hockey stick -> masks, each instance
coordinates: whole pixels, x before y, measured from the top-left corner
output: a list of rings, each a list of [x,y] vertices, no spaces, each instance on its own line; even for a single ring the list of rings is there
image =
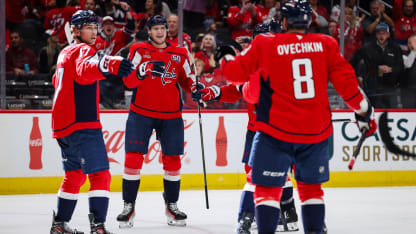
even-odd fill
[[[393,138],[391,137],[389,132],[388,123],[387,112],[385,111],[380,115],[379,120],[379,131],[381,139],[385,146],[388,151],[392,153],[405,156],[416,157],[416,154],[400,149],[398,145],[397,145],[393,142]]]
[[[345,118],[347,119],[333,119],[330,121],[335,122],[352,122],[353,123],[357,121],[354,119],[349,119]]]
[[[208,190],[207,186],[206,171],[205,159],[204,142],[203,138],[202,121],[201,112],[199,102],[197,105],[198,114],[199,126],[200,134],[200,138],[202,157],[203,170],[204,182],[205,197],[206,205],[206,209],[209,209]],[[197,85],[197,88],[198,90],[199,76],[196,75],[196,68],[193,56],[189,53],[189,56],[194,70],[195,76],[195,81]],[[205,108],[206,103],[202,101],[202,98],[201,101],[203,102],[201,102],[204,106]]]
[[[355,161],[360,151],[361,147],[363,143],[366,138],[365,132],[367,131],[363,129],[362,134],[357,144],[356,148],[353,153],[352,157],[348,166],[348,169],[351,170],[352,170],[355,163]]]
[[[69,22],[66,22],[65,27],[64,25],[64,29],[67,41],[68,41],[68,45],[69,44],[73,43],[73,39],[72,34],[70,29],[70,25]]]

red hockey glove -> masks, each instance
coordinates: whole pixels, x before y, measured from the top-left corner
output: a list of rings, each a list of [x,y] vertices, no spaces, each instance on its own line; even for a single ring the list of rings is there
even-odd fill
[[[120,56],[111,56],[105,55],[107,56],[102,57],[99,62],[98,64],[99,70],[105,76],[109,75],[110,74],[117,76],[121,78],[126,77],[131,73],[133,69],[133,65],[130,60],[127,59]]]
[[[196,97],[200,98],[196,100],[195,99],[193,100],[199,102],[199,99],[201,99],[206,102],[207,101],[214,101],[219,100],[219,99],[221,95],[221,90],[218,86],[214,85],[211,86],[200,90],[197,92],[201,94]]]
[[[364,117],[356,113],[355,112],[355,117],[357,122],[357,126],[362,133],[364,129],[365,131],[365,135],[367,136],[371,136],[377,129],[377,124],[375,120],[374,115],[373,107],[369,107],[369,109],[365,116]]]

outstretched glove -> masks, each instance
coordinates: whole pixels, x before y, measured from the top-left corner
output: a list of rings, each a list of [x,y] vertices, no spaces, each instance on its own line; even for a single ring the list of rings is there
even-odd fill
[[[140,80],[142,80],[151,75],[159,77],[162,77],[165,71],[165,62],[161,61],[148,61],[150,62],[145,62],[139,65],[139,67],[136,71],[137,78]]]
[[[213,85],[207,88],[204,88],[198,91],[199,94],[200,92],[200,95],[196,95],[197,99],[194,99],[194,101],[200,102],[200,99],[205,102],[210,101],[214,101],[219,100],[219,99],[221,95],[221,91],[220,87],[216,86],[217,85]]]
[[[373,107],[369,107],[369,109],[365,116],[364,117],[356,113],[355,112],[355,116],[357,123],[357,125],[361,133],[362,132],[364,131],[366,136],[371,136],[377,129],[377,124],[375,120],[374,115]]]
[[[121,78],[126,77],[131,73],[133,69],[133,65],[130,60],[127,59],[120,56],[111,56],[105,55],[100,59],[98,64],[99,70],[104,76],[107,76],[111,74],[117,76]]]

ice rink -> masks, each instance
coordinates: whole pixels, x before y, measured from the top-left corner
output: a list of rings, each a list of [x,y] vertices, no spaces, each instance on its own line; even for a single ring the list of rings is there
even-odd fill
[[[334,234],[412,234],[416,233],[416,187],[376,187],[374,188],[325,188],[326,214],[326,221],[329,233]],[[237,214],[241,191],[237,190],[209,190],[210,210],[205,209],[204,190],[182,191],[178,205],[188,216],[187,227],[172,227],[167,225],[164,213],[164,207],[161,192],[140,192],[136,206],[135,226],[131,229],[119,229],[116,220],[117,215],[122,209],[121,193],[111,193],[109,212],[106,224],[109,230],[116,233],[137,233],[148,234],[185,233],[206,234],[235,233]],[[52,216],[52,211],[56,206],[56,194],[42,194],[35,195],[0,196],[0,234],[14,234],[31,233],[42,234],[49,233]],[[82,193],[79,198],[77,207],[69,225],[89,234],[89,227],[87,215],[88,211],[88,201],[86,193]],[[295,191],[296,205],[299,211],[299,202]],[[300,231],[291,233],[304,233],[299,221]]]

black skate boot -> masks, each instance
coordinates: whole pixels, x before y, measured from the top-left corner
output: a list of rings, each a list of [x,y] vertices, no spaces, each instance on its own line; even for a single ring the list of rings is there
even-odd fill
[[[133,203],[124,202],[124,207],[122,213],[117,216],[117,220],[119,223],[119,228],[129,228],[133,227],[135,214],[135,205],[134,201]]]
[[[61,221],[56,221],[56,216],[54,210],[53,212],[53,217],[52,226],[50,232],[50,234],[84,234],[84,232],[78,231],[76,229],[72,229],[68,226],[67,222]]]
[[[167,224],[173,226],[186,226],[186,223],[187,215],[183,212],[178,209],[176,203],[171,203],[166,201],[165,195],[163,192],[163,197],[165,201],[166,209],[165,213],[167,217]]]
[[[299,230],[298,225],[298,218],[295,207],[293,207],[287,211],[283,212],[285,219],[288,231],[297,231]]]
[[[328,230],[326,225],[324,222],[323,230],[322,234],[327,234]]]
[[[100,223],[95,221],[95,215],[93,214],[89,214],[88,216],[89,218],[91,231],[90,234],[112,234],[114,233],[110,232],[105,228],[104,223]]]
[[[247,212],[243,212],[239,221],[236,233],[239,234],[248,234],[252,233],[250,231],[251,225],[253,221],[254,217],[254,214],[252,213]]]
[[[279,222],[277,227],[276,232],[284,232],[288,231],[288,229],[285,217],[282,211],[280,214]]]
[[[276,232],[286,232],[297,231],[299,230],[297,222],[298,220],[298,218],[295,207],[293,207],[288,210],[281,213],[281,217],[280,217],[278,226],[276,230]]]

